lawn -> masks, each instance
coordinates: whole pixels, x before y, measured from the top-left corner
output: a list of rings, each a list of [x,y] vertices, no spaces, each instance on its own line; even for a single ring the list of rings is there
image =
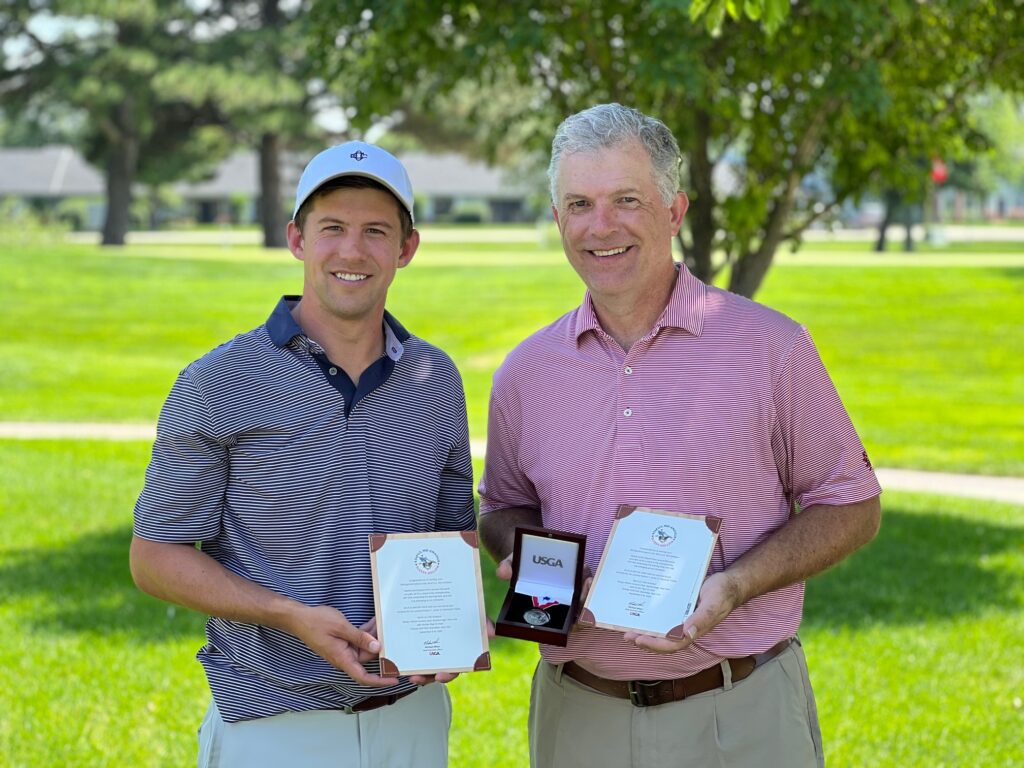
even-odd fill
[[[810,329],[876,465],[1024,476],[1024,355],[1020,355],[1024,314],[1024,258],[1010,254],[999,266],[971,267],[953,256],[920,256],[913,266],[889,266],[866,253],[861,267],[846,252],[807,251],[785,259],[771,274],[758,299],[795,317]],[[227,246],[134,246],[118,252],[84,245],[6,249],[0,257],[0,303],[0,420],[153,422],[178,369],[219,343],[262,322],[281,293],[301,291],[301,268],[286,252]],[[578,303],[583,289],[550,240],[541,248],[534,232],[519,230],[511,241],[457,242],[443,229],[436,234],[443,241],[431,246],[429,229],[421,253],[393,285],[390,307],[411,330],[448,350],[465,378],[472,434],[485,436],[487,396],[493,371],[516,341]]]
[[[149,450],[145,443],[0,441],[0,485],[4,490],[5,537],[0,547],[0,666],[8,672],[0,698],[0,766],[182,766],[194,764],[194,733],[209,696],[195,652],[202,643],[202,617],[144,596],[133,588],[127,566],[130,512]],[[816,690],[829,764],[834,768],[1012,766],[1024,764],[1024,645],[1024,512],[1022,508],[915,495],[886,494],[886,520],[879,538],[867,549],[809,585],[803,636]],[[455,703],[451,766],[526,766],[525,728],[530,674],[536,659],[536,646],[500,638],[493,644],[493,671],[463,676],[450,687]],[[486,590],[492,616],[502,588],[485,562]]]
[[[0,698],[0,766],[173,766],[194,764],[194,734],[209,693],[194,654],[202,642],[202,617],[148,598],[134,589],[126,566],[132,507],[150,449],[141,442],[67,441],[0,441],[0,666],[9,671]],[[809,585],[803,635],[810,662],[830,766],[1007,766],[1024,764],[1024,508],[932,496],[887,493],[882,533],[869,548]],[[1024,258],[998,250],[887,258],[824,247],[782,258],[758,298],[809,326],[877,465],[1024,475],[1024,358],[1022,354]],[[216,344],[263,321],[280,293],[300,291],[302,271],[287,253],[221,246],[133,246],[117,252],[88,246],[36,245],[0,251],[0,421],[107,421],[152,423],[177,370]],[[464,374],[473,436],[484,437],[487,394],[493,370],[519,338],[577,304],[583,291],[551,240],[541,246],[538,233],[523,229],[505,237],[481,229],[472,243],[440,229],[393,286],[391,307],[408,328],[449,350]],[[492,672],[464,676],[451,686],[455,707],[452,766],[525,766],[526,709],[535,645],[498,639]],[[492,615],[502,589],[485,563],[486,588]]]

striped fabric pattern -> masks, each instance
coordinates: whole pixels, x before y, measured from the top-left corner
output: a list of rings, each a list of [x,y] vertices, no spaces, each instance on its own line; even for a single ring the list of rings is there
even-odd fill
[[[723,517],[724,522],[710,572],[719,572],[789,519],[791,501],[803,509],[818,504],[842,505],[872,498],[881,491],[859,439],[805,328],[775,311],[698,281],[682,266],[667,308],[653,330],[626,353],[601,329],[588,294],[579,308],[523,341],[496,371],[491,398],[485,471],[480,483],[481,515],[512,506],[541,509],[546,527],[586,535],[586,564],[595,572],[619,503]],[[565,649],[543,645],[542,655],[552,663],[581,658],[593,672],[612,679],[656,679],[688,676],[722,659],[761,652],[798,630],[804,591],[800,583],[755,599],[737,610],[693,647],[670,655],[650,654],[622,641],[620,633],[594,628],[577,628]]]
[[[135,535],[160,542],[202,542],[202,549],[228,569],[256,583],[309,605],[333,605],[358,627],[374,615],[367,535],[371,533],[474,529],[472,473],[463,387],[457,370],[446,354],[398,327],[397,360],[386,380],[358,401],[346,419],[344,399],[313,358],[308,338],[281,332],[291,318],[284,299],[266,324],[223,345],[181,371],[163,408],[144,488],[135,507]],[[295,711],[345,707],[372,696],[410,689],[406,679],[392,689],[362,688],[288,634],[266,627],[212,618],[207,623],[207,643],[198,653],[222,716],[229,722]]]

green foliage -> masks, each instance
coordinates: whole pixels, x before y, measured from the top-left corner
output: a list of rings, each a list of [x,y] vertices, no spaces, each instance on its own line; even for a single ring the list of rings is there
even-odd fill
[[[67,3],[8,0],[0,4],[0,23],[16,54],[8,57],[0,74],[0,95],[15,127],[26,121],[46,124],[69,112],[77,117],[77,129],[69,135],[90,162],[107,172],[109,225],[104,228],[105,242],[122,242],[132,187],[137,180],[156,185],[176,180],[205,178],[239,141],[259,148],[266,133],[284,137],[286,146],[302,146],[321,135],[311,117],[327,91],[324,81],[316,79],[304,50],[306,4],[271,0],[254,3],[229,0],[196,4],[187,0],[138,0],[123,3],[88,0]],[[55,31],[44,37],[36,33],[45,19]],[[272,198],[280,197],[280,189],[267,190]],[[276,168],[280,158],[275,155],[269,163]],[[283,231],[283,220],[273,225]]]
[[[760,21],[765,32],[771,34],[779,28],[789,13],[789,0],[692,0],[689,12],[690,19],[697,22],[703,15],[707,31],[715,36],[720,33],[726,14],[734,21],[738,21],[745,17],[753,21]]]
[[[993,88],[971,99],[971,117],[980,130],[984,130],[990,141],[990,150],[977,158],[976,179],[982,189],[993,190],[1000,180],[1015,185],[1024,184],[1024,96],[1005,93]]]
[[[61,243],[69,227],[53,212],[37,211],[21,200],[10,198],[0,198],[0,247],[17,251],[22,248],[44,246]]]
[[[556,125],[568,114],[599,102],[623,102],[663,119],[675,132],[686,159],[684,186],[692,200],[688,234],[683,240],[687,262],[706,280],[720,267],[711,256],[724,252],[734,290],[749,296],[759,288],[780,242],[795,242],[811,222],[877,183],[921,179],[916,163],[940,151],[951,159],[983,148],[985,140],[966,119],[965,99],[991,82],[1013,92],[1024,86],[1024,50],[1013,41],[1024,38],[1024,19],[1014,0],[863,3],[856,0],[815,0],[748,5],[739,1],[635,4],[617,0],[563,0],[493,6],[484,15],[476,3],[427,0],[337,2],[314,0],[312,14],[317,54],[328,76],[343,81],[356,124],[366,126],[410,108],[423,112],[456,92],[464,107],[444,116],[459,127],[466,116],[470,136],[482,136],[493,157],[504,143],[545,153]],[[831,178],[830,195],[813,195],[801,184],[816,169]],[[725,168],[733,180],[726,188],[717,184],[716,168]],[[691,11],[721,33],[712,35],[691,20]],[[523,93],[508,99],[508,82],[514,82]],[[788,13],[770,35],[762,27]],[[503,109],[487,112],[496,100]]]

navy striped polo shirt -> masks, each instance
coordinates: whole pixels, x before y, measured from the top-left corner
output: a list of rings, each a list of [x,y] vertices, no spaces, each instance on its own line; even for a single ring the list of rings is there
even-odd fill
[[[320,348],[303,334],[290,312],[296,297],[283,297],[265,324],[214,349],[180,373],[162,409],[145,484],[135,507],[134,533],[141,538],[168,543],[201,542],[201,549],[234,573],[306,605],[333,605],[358,627],[374,615],[368,534],[474,529],[472,474],[464,393],[459,373],[447,354],[409,333],[385,312],[385,357],[370,367],[356,388],[338,382]],[[222,717],[229,722],[305,710],[342,708],[372,696],[401,692],[412,687],[405,677],[393,688],[366,688],[326,662],[293,636],[276,629],[212,617],[206,625],[207,644],[198,652]],[[366,666],[377,673],[376,660]]]

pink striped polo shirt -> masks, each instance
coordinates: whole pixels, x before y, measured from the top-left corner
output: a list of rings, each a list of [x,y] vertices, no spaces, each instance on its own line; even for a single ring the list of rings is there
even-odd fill
[[[626,352],[600,327],[588,292],[581,306],[526,339],[511,352],[495,374],[490,406],[485,470],[479,486],[482,515],[508,507],[540,508],[545,527],[587,535],[586,564],[595,572],[619,504],[630,504],[720,517],[725,520],[709,571],[720,571],[787,521],[791,500],[802,509],[818,504],[842,505],[867,500],[881,493],[866,453],[806,330],[784,315],[721,289],[704,285],[682,266],[666,309],[650,333]],[[798,630],[805,586],[801,583],[763,595],[740,607],[694,645],[674,654],[651,654],[623,641],[620,633],[596,628],[575,628],[566,647],[541,646],[543,657],[553,663],[582,658],[594,672],[612,679],[654,679],[686,676],[728,658],[761,652]]]

